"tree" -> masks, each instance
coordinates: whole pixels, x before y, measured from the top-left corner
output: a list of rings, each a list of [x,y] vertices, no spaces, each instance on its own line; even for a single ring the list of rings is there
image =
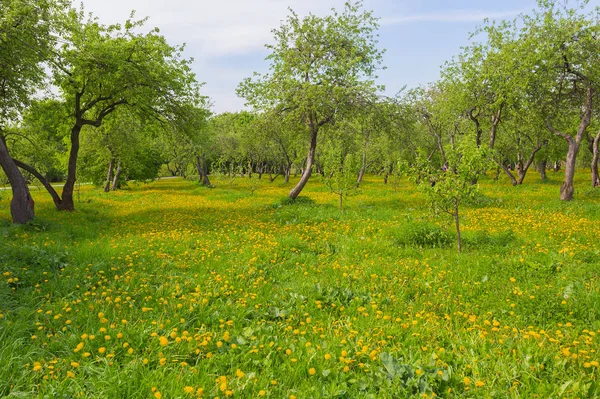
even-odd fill
[[[429,208],[435,215],[444,214],[448,215],[453,219],[457,235],[457,249],[460,254],[462,247],[460,220],[460,208],[464,203],[475,201],[479,195],[477,185],[472,183],[486,167],[486,149],[477,146],[475,141],[471,143],[468,139],[464,139],[446,151],[447,166],[442,169],[433,164],[426,156],[420,156],[411,171],[413,181],[417,183],[419,188],[426,196]]]
[[[254,114],[246,111],[242,111],[237,113],[223,113],[210,118],[208,128],[215,139],[218,155],[217,164],[220,172],[229,175],[230,179],[234,178],[238,171],[247,165],[247,156],[245,152],[244,140],[252,140],[251,126],[256,118]]]
[[[341,13],[333,9],[333,14],[321,18],[311,14],[301,19],[293,10],[280,28],[273,30],[275,44],[266,46],[272,53],[266,58],[271,62],[270,73],[261,76],[256,74],[254,79],[248,78],[239,85],[238,94],[258,111],[276,110],[283,118],[303,122],[307,128],[309,146],[304,171],[298,183],[290,192],[289,197],[295,200],[309,180],[315,160],[318,135],[322,127],[332,123],[353,108],[365,103],[377,90],[374,82],[375,74],[381,63],[382,52],[377,48],[376,31],[379,25],[371,12],[363,11],[361,2],[347,3]]]
[[[157,177],[159,169],[163,162],[157,138],[163,131],[159,122],[151,118],[142,119],[136,114],[127,113],[125,108],[115,112],[105,119],[104,123],[98,128],[85,127],[81,132],[81,148],[78,165],[78,176],[97,185],[103,185],[105,192],[118,189],[128,180],[138,180],[147,181]]]
[[[42,63],[46,60],[55,42],[53,34],[56,14],[66,3],[62,1],[30,0],[0,0],[1,15],[0,23],[0,166],[6,175],[12,188],[11,213],[14,223],[24,223],[34,218],[34,205],[24,177],[13,161],[6,142],[5,131],[7,124],[17,119],[20,111],[26,107],[34,91],[42,85],[45,74]]]
[[[343,146],[338,143],[333,144],[325,156],[324,167],[324,175],[322,179],[323,183],[330,191],[338,196],[339,202],[339,211],[341,216],[343,211],[343,203],[344,199],[356,194],[359,188],[357,181],[357,177],[362,166],[358,159],[357,154],[346,151]]]
[[[208,118],[210,114],[207,108],[199,107],[187,106],[181,108],[177,118],[176,118],[172,127],[172,133],[175,139],[182,143],[185,150],[192,159],[198,174],[198,180],[205,186],[210,187],[208,163],[215,150],[215,138],[214,131],[208,128]]]
[[[525,71],[533,78],[538,80],[538,86],[545,88],[545,96],[553,109],[546,119],[546,124],[549,131],[566,141],[568,147],[565,164],[565,178],[560,190],[560,200],[572,200],[575,191],[573,183],[578,153],[587,129],[592,122],[593,108],[600,82],[600,67],[597,61],[597,56],[600,51],[598,16],[596,12],[587,16],[582,12],[587,2],[580,2],[579,9],[571,9],[566,5],[561,8],[553,1],[543,1],[541,10],[530,17],[525,17],[520,42],[528,56],[522,61],[526,67]],[[574,129],[574,134],[567,132]],[[577,123],[576,129],[571,128]]]
[[[52,63],[54,84],[59,88],[71,112],[70,147],[67,169],[67,178],[60,196],[35,168],[20,162],[19,166],[30,172],[40,179],[51,196],[58,210],[74,210],[73,193],[76,180],[77,164],[80,146],[80,134],[83,126],[100,127],[106,117],[121,108],[128,107],[130,111],[165,119],[172,118],[183,104],[200,105],[202,100],[198,92],[198,85],[190,68],[190,61],[181,58],[182,47],[170,46],[156,29],[145,34],[137,33],[143,26],[145,20],[127,20],[124,25],[103,25],[91,17],[84,22],[83,10],[78,11],[72,10],[67,21],[64,43],[58,51],[56,61]]]

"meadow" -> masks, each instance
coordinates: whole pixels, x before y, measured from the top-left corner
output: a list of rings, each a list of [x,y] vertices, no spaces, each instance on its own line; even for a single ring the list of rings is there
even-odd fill
[[[348,199],[342,216],[337,209],[337,198],[315,179],[310,181],[299,201],[290,205],[284,199],[292,184],[264,182],[253,194],[248,180],[214,181],[216,188],[204,188],[193,182],[174,178],[136,185],[108,194],[90,186],[81,186],[74,213],[57,213],[45,192],[33,190],[38,218],[23,227],[9,224],[8,193],[0,193],[0,396],[12,398],[374,398],[600,398],[598,383],[600,352],[600,245],[600,193],[589,189],[587,171],[578,175],[576,200],[564,203],[557,198],[562,174],[549,172],[549,183],[531,175],[523,186],[513,188],[505,180],[481,179],[485,202],[463,208],[464,251],[457,254],[451,220],[434,218],[424,206],[422,196],[407,180],[384,185],[380,176],[368,176],[358,196]]]

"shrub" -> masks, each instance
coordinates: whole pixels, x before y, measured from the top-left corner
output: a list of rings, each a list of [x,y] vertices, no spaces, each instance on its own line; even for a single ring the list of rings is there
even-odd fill
[[[439,226],[427,223],[413,223],[405,226],[396,238],[396,243],[400,246],[426,248],[443,248],[450,247],[454,239],[450,234]]]

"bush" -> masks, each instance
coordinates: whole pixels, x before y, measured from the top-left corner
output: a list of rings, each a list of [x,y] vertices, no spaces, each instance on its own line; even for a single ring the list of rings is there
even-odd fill
[[[443,248],[450,247],[454,241],[454,237],[439,226],[427,223],[412,223],[405,226],[401,232],[397,235],[396,240],[397,245],[408,247],[431,248]]]
[[[513,231],[509,229],[509,230],[493,235],[482,231],[478,231],[471,234],[466,234],[464,237],[464,242],[466,247],[473,248],[496,247],[505,247],[513,245],[518,240]]]
[[[299,196],[295,199],[293,199],[289,197],[285,197],[274,204],[274,207],[277,208],[282,206],[295,205],[311,205],[316,204],[314,200],[308,197],[304,196]]]

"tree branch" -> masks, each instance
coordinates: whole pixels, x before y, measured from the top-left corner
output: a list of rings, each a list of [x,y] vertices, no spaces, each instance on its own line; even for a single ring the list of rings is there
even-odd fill
[[[569,135],[561,132],[556,129],[551,125],[550,121],[550,117],[549,115],[546,119],[546,127],[554,134],[563,138],[569,143],[573,142],[573,138]]]
[[[38,171],[33,167],[23,162],[13,158],[13,162],[14,162],[16,166],[28,172],[38,179],[46,189],[56,204],[61,204],[61,199],[55,189],[51,185],[47,179]]]

